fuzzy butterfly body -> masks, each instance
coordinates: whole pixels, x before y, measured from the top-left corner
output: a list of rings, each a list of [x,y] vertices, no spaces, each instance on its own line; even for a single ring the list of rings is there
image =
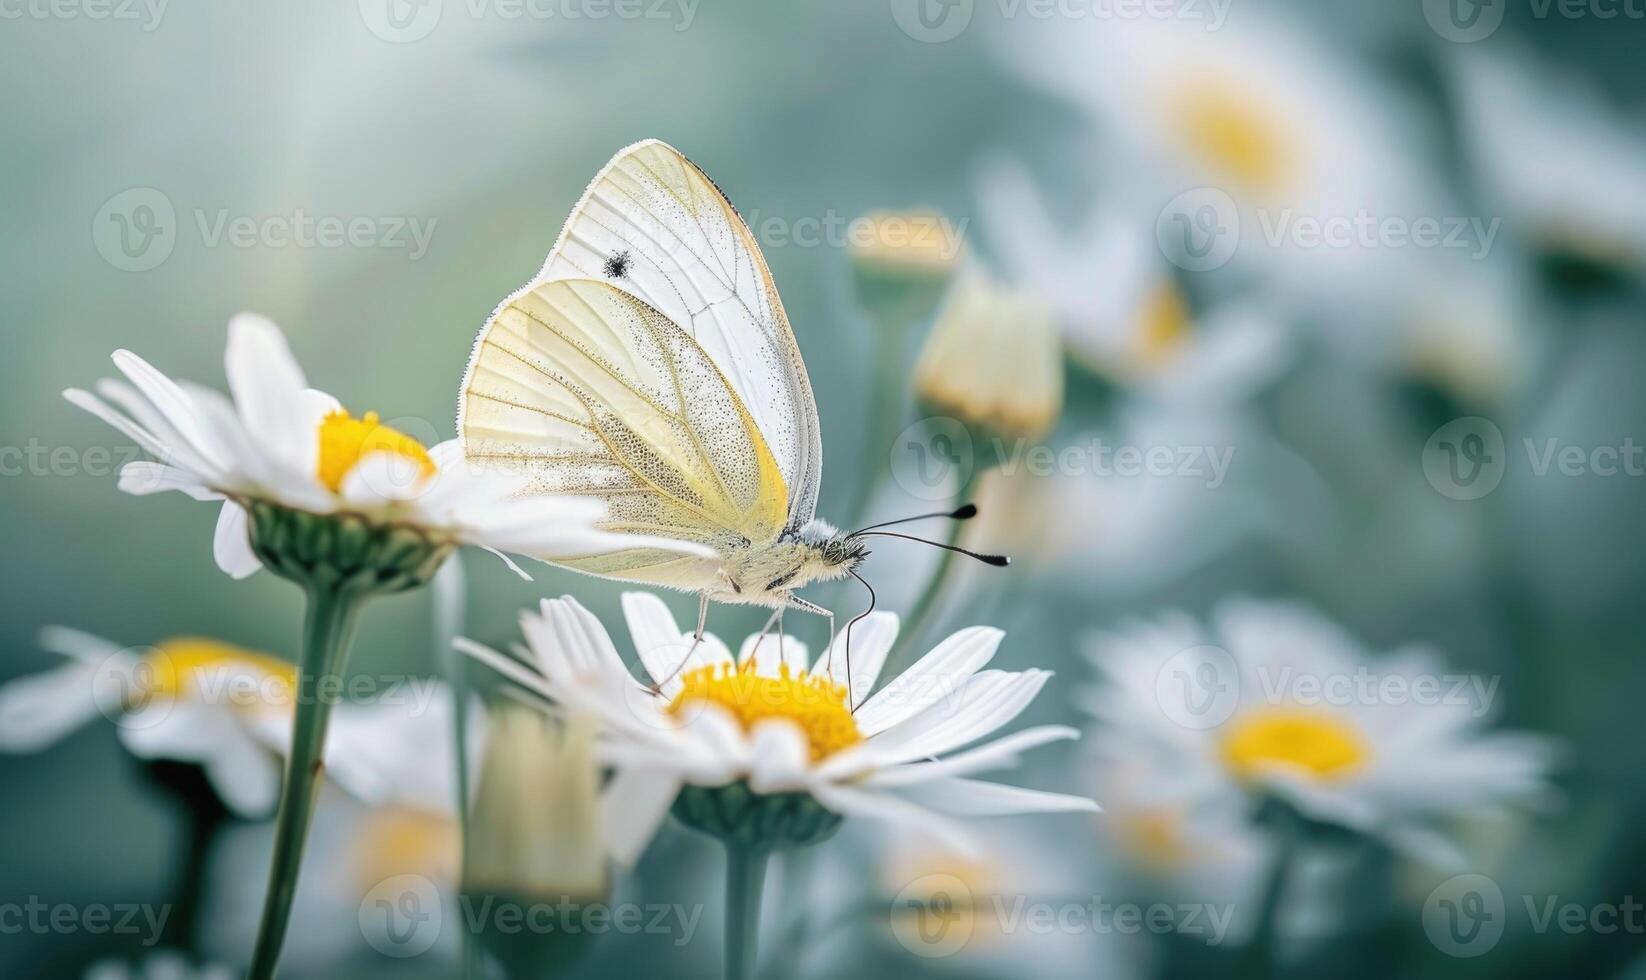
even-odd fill
[[[868,555],[866,544],[814,517],[822,469],[820,429],[810,381],[770,272],[747,225],[714,183],[678,151],[659,141],[642,141],[619,152],[596,177],[577,204],[538,276],[496,308],[476,341],[460,394],[458,428],[469,460],[521,469],[531,477],[527,493],[590,496],[606,503],[605,530],[678,540],[695,555],[643,546],[552,557],[556,564],[605,577],[680,588],[720,602],[820,610],[792,594],[804,584],[846,576]]]

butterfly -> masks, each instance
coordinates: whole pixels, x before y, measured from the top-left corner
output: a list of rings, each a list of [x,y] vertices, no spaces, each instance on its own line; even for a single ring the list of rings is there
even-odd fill
[[[846,533],[816,516],[822,461],[821,429],[810,378],[768,266],[748,225],[714,182],[678,150],[651,139],[624,148],[598,173],[572,211],[539,274],[497,306],[478,336],[463,380],[457,425],[469,461],[525,468],[528,494],[579,494],[606,504],[605,530],[676,539],[699,553],[689,555],[645,545],[546,558],[554,564],[599,576],[690,591],[699,596],[697,638],[701,640],[710,601],[772,608],[774,621],[792,607],[832,618],[831,612],[794,594],[803,585],[854,576],[870,552],[864,539],[896,521]],[[976,509],[964,507],[944,516],[967,517]]]

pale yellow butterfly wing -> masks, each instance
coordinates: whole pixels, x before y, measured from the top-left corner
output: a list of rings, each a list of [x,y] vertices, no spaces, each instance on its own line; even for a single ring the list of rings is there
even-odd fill
[[[677,149],[651,139],[623,149],[596,176],[573,211],[536,281],[581,278],[604,280],[642,300],[686,331],[721,371],[762,434],[790,491],[788,522],[798,527],[814,517],[820,483],[822,452],[819,420],[805,365],[766,262],[750,229],[712,180]]]
[[[476,345],[462,397],[460,428],[467,457],[475,463],[513,468],[531,475],[528,493],[589,495],[607,502],[606,529],[694,542],[723,553],[743,540],[768,540],[785,526],[789,505],[787,486],[763,435],[727,378],[697,343],[661,312],[607,282],[564,278],[532,285],[507,300],[491,318]],[[717,561],[636,547],[597,554],[554,556],[556,563],[595,574],[687,588],[704,588],[714,583]]]

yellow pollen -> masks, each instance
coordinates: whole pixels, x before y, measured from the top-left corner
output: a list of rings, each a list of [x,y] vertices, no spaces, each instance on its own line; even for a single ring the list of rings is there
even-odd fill
[[[1364,763],[1368,754],[1367,747],[1359,733],[1341,720],[1326,713],[1289,709],[1274,709],[1236,720],[1222,741],[1224,763],[1240,778],[1251,778],[1267,765],[1276,763],[1294,767],[1324,781],[1341,777]]]
[[[1172,102],[1171,112],[1189,148],[1207,164],[1218,169],[1250,190],[1266,193],[1277,191],[1290,176],[1288,163],[1289,149],[1280,129],[1263,105],[1216,79],[1201,79],[1178,93]]]
[[[864,740],[846,703],[846,688],[825,676],[791,672],[785,664],[776,677],[756,674],[752,659],[739,667],[723,664],[695,669],[682,676],[683,688],[668,709],[678,716],[692,703],[703,702],[716,704],[730,712],[747,732],[760,720],[783,717],[797,724],[805,733],[814,762]]]
[[[1163,281],[1151,292],[1144,305],[1138,331],[1138,347],[1145,362],[1152,366],[1157,366],[1168,358],[1188,338],[1190,323],[1187,305],[1179,289],[1171,281]]]
[[[249,667],[273,678],[288,691],[296,683],[295,665],[271,656],[206,638],[179,637],[166,640],[140,662],[136,679],[146,697],[176,698],[200,691],[207,674],[234,664]]]
[[[352,418],[346,410],[339,409],[326,415],[319,426],[320,448],[316,477],[333,492],[339,491],[346,476],[363,457],[378,452],[390,452],[411,461],[419,468],[421,477],[426,479],[436,473],[436,467],[423,446],[415,439],[381,423],[376,412],[368,412],[359,419]]]

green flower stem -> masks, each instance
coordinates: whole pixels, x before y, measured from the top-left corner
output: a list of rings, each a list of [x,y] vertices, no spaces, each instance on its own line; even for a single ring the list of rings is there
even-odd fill
[[[727,858],[725,929],[725,980],[750,980],[754,974],[758,951],[758,938],[764,881],[771,849],[761,845],[729,840],[725,843]]]
[[[469,841],[469,824],[470,772],[467,741],[468,684],[464,658],[455,650],[455,640],[462,630],[465,608],[466,577],[460,554],[453,554],[435,575],[432,584],[433,606],[433,631],[437,646],[436,658],[446,676],[453,701],[452,720],[452,739],[455,757],[455,809],[459,831],[460,847],[466,852]],[[470,929],[461,931],[463,977],[472,978],[481,974],[480,952]]]
[[[321,683],[332,687],[346,657],[362,596],[355,592],[313,585],[307,591],[303,649],[297,669],[296,709],[275,828],[275,842],[268,887],[249,975],[252,980],[269,980],[275,976],[278,959],[289,923],[306,838],[323,774],[323,750],[330,714],[330,695],[323,693]]]
[[[1258,921],[1253,935],[1242,955],[1239,975],[1254,978],[1271,976],[1275,970],[1279,932],[1279,918],[1284,905],[1286,886],[1294,866],[1304,830],[1298,817],[1287,806],[1274,807],[1276,815],[1270,823],[1276,842],[1276,853],[1262,892]]]
[[[933,625],[933,621],[939,610],[939,603],[951,578],[956,552],[939,549],[937,565],[907,618],[893,651],[889,654],[881,672],[883,679],[896,677],[911,664],[907,662],[910,651],[918,650],[921,636]],[[982,466],[975,466],[957,489],[955,500],[957,505],[966,501],[975,489],[982,470]],[[941,541],[951,546],[957,544],[962,528],[962,521],[949,521],[947,531]]]

